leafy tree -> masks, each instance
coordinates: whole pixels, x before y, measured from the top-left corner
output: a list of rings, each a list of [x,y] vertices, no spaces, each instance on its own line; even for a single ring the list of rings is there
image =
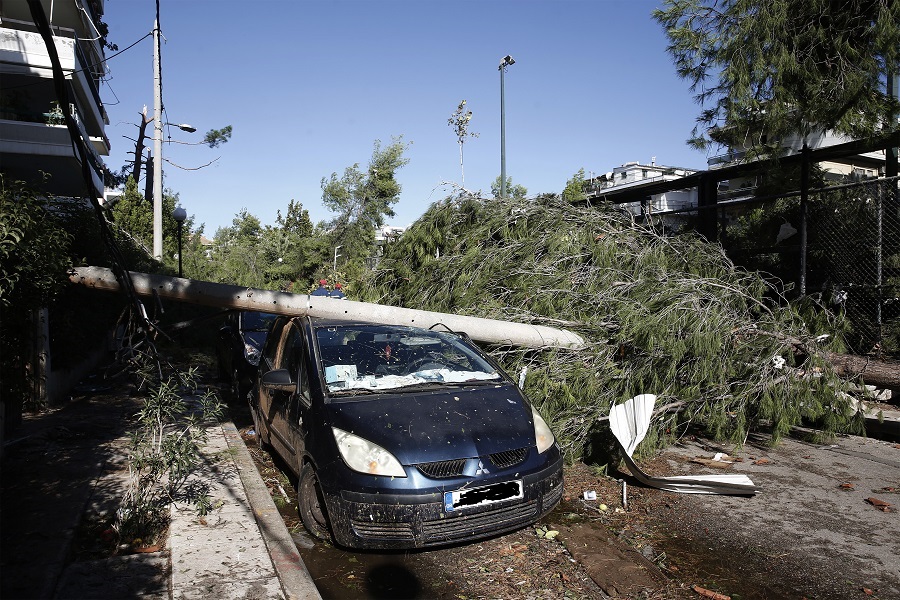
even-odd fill
[[[566,183],[566,185],[561,195],[563,200],[573,203],[584,200],[586,196],[583,190],[585,181],[585,172],[583,168],[580,168]]]
[[[0,379],[3,383],[3,397],[0,410],[4,410],[8,426],[18,423],[22,407],[31,396],[30,378],[28,366],[32,363],[31,342],[34,329],[33,310],[46,306],[61,292],[67,283],[66,269],[71,265],[69,250],[72,240],[64,226],[48,208],[48,201],[36,192],[27,188],[20,182],[8,182],[0,176],[0,345],[3,349],[3,359],[0,363]]]
[[[126,182],[124,195],[112,206],[111,213],[115,224],[120,234],[143,249],[148,256],[152,256],[151,252],[153,236],[153,203],[141,195],[133,178],[129,177]],[[178,223],[171,214],[180,200],[178,194],[166,189],[163,198],[163,262],[171,267],[177,265],[177,250]],[[183,244],[182,252],[193,247],[184,243],[190,236],[194,226],[194,218],[190,215],[182,225]]]
[[[506,191],[508,198],[519,200],[524,199],[527,195],[528,191],[525,187],[519,184],[513,184],[511,176],[507,176],[506,187]],[[499,175],[498,176],[491,185],[491,191],[493,198],[500,199],[501,179]]]
[[[897,100],[891,97],[883,83],[886,74],[900,71],[900,3],[886,0],[847,0],[843,2],[813,0],[666,0],[664,8],[654,11],[654,18],[665,28],[670,44],[668,48],[680,77],[689,81],[696,99],[703,107],[688,143],[702,150],[712,143],[760,148],[793,134],[804,136],[813,130],[832,130],[854,137],[867,137],[884,126],[896,127]]]
[[[153,213],[152,202],[146,200],[138,190],[136,181],[133,177],[129,176],[125,184],[125,191],[118,201],[113,205],[111,211],[114,223],[118,226],[119,230],[136,243],[144,248],[147,254],[151,255],[153,235]],[[163,213],[165,218],[165,209]]]
[[[313,225],[309,216],[308,210],[304,209],[302,204],[291,199],[289,202],[286,215],[282,217],[281,210],[277,211],[276,223],[285,231],[301,236],[307,237],[313,235]]]
[[[214,247],[212,259],[216,266],[213,275],[214,281],[252,287],[263,288],[265,283],[262,251],[260,247],[260,240],[263,230],[260,220],[244,208],[233,218],[231,226],[219,228],[214,237]]]
[[[383,148],[380,141],[376,141],[368,167],[364,173],[357,163],[346,169],[340,178],[335,172],[328,178],[323,178],[321,182],[323,204],[337,215],[327,226],[331,229],[327,242],[332,249],[341,245],[341,253],[347,263],[345,269],[351,276],[364,272],[366,259],[374,255],[376,230],[385,224],[385,218],[394,216],[393,206],[399,199],[401,187],[394,174],[410,161],[403,156],[407,146],[400,136],[393,139],[391,144]]]
[[[229,141],[232,133],[232,126],[229,125],[221,129],[210,129],[205,135],[202,143],[212,148],[215,148]]]
[[[469,123],[473,114],[471,110],[466,111],[466,100],[462,100],[454,112],[448,120],[448,125],[452,127],[457,137],[460,155],[461,177],[461,181],[464,186],[464,172],[463,147],[467,137],[478,137],[478,133],[468,132]]]

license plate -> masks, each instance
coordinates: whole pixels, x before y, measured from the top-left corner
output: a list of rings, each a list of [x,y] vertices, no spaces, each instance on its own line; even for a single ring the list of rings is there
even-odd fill
[[[444,493],[444,499],[445,511],[450,512],[463,508],[476,507],[503,501],[523,498],[523,487],[521,479],[516,481],[503,482],[476,488],[466,488]]]

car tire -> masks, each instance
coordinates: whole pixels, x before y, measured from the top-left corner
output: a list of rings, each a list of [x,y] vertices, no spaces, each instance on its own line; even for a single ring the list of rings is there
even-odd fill
[[[298,484],[298,512],[305,527],[315,538],[325,541],[332,541],[324,500],[315,470],[308,463],[301,471]]]

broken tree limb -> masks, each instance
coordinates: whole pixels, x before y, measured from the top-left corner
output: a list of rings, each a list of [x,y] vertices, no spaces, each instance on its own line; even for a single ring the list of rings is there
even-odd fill
[[[444,326],[453,331],[464,332],[475,340],[487,343],[541,348],[545,347],[578,348],[584,345],[584,340],[575,333],[551,327],[452,314],[418,310],[304,294],[295,294],[159,275],[130,272],[135,293],[145,296],[157,294],[161,297],[208,306],[298,316],[302,315],[346,321],[362,321],[427,328]],[[92,288],[109,291],[120,291],[119,283],[110,269],[99,267],[76,267],[69,272],[71,282]]]
[[[888,387],[895,388],[900,387],[900,362],[883,360],[868,356],[863,356],[829,353],[827,359],[829,363],[840,376],[849,379],[860,378],[864,383],[880,387]]]

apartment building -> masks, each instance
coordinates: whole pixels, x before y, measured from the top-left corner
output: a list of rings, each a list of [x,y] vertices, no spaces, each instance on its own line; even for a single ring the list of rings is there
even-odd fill
[[[99,84],[106,67],[101,32],[104,0],[40,0],[46,16],[50,23],[56,48],[66,80],[69,96],[68,106],[58,106],[50,59],[44,40],[36,28],[27,0],[0,0],[0,171],[6,178],[26,181],[55,196],[83,198],[87,193],[80,162],[64,120],[63,110],[72,115],[87,144],[89,169],[96,189],[103,190],[103,157],[109,155],[110,143],[104,131],[109,121],[99,94]]]
[[[674,181],[697,172],[696,170],[686,168],[658,165],[654,156],[649,163],[641,163],[637,161],[627,162],[611,171],[596,177],[591,177],[584,188],[586,195],[591,198],[602,197],[608,194],[615,195],[626,191],[639,194],[641,188],[653,184]],[[670,190],[659,193],[649,194],[640,201],[628,202],[622,206],[634,215],[640,217],[657,212],[668,212],[697,206],[697,188],[689,187],[684,189]]]

